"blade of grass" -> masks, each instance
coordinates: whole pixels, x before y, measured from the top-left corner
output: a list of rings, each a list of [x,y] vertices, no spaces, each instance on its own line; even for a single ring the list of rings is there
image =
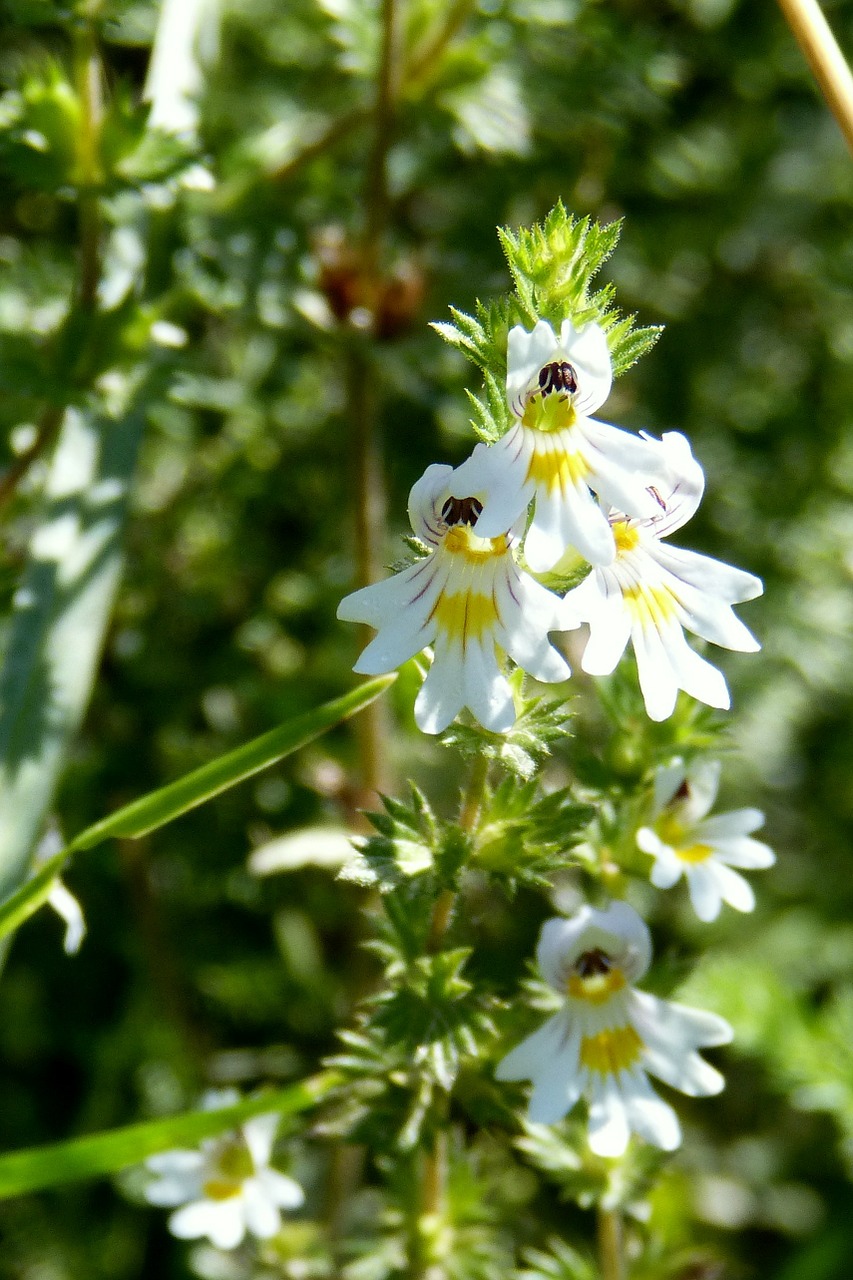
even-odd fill
[[[146,834],[181,816],[222,791],[238,783],[296,751],[344,719],[356,713],[380,695],[397,678],[395,673],[365,682],[341,697],[290,720],[168,785],[144,796],[85,829],[65,848],[43,865],[36,874],[0,905],[0,939],[11,933],[43,905],[64,865],[72,853],[92,847],[111,837],[135,838]]]
[[[0,1156],[0,1200],[74,1181],[106,1176],[139,1162],[156,1153],[181,1147],[192,1146],[235,1127],[253,1115],[273,1113],[286,1117],[309,1109],[341,1082],[334,1072],[325,1072],[284,1089],[260,1094],[224,1108],[186,1113],[48,1145],[16,1151]]]

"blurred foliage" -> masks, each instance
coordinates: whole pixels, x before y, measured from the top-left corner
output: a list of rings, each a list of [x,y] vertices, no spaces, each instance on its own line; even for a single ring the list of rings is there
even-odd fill
[[[853,1146],[850,973],[853,724],[852,163],[778,12],[736,0],[454,0],[402,0],[398,80],[381,242],[369,244],[376,209],[374,104],[382,41],[377,0],[245,0],[225,8],[218,61],[209,69],[198,142],[148,133],[140,94],[158,14],[154,0],[107,0],[103,5],[7,0],[0,11],[0,264],[0,464],[11,469],[30,451],[49,410],[72,405],[120,419],[146,371],[146,426],[127,533],[127,562],[88,719],[69,756],[55,811],[66,834],[349,688],[358,639],[333,616],[355,573],[354,480],[359,416],[374,411],[380,424],[390,526],[381,560],[397,558],[408,489],[429,461],[460,461],[470,449],[471,366],[428,326],[507,292],[508,273],[494,229],[540,221],[560,198],[572,215],[625,225],[601,280],[616,284],[620,309],[667,330],[657,348],[616,385],[605,413],[626,428],[686,431],[708,474],[708,497],[681,541],[763,575],[767,594],[744,614],[765,645],[762,658],[722,657],[734,693],[722,805],[761,804],[779,865],[757,878],[757,916],[697,924],[682,889],[653,894],[640,857],[632,891],[654,927],[658,957],[649,983],[727,1015],[737,1030],[721,1099],[679,1103],[687,1140],[652,1192],[642,1150],[624,1188],[607,1187],[606,1170],[578,1166],[574,1120],[548,1146],[508,1129],[506,1092],[465,1066],[466,1045],[437,1040],[429,1086],[439,1091],[457,1069],[450,1162],[452,1221],[419,1248],[460,1278],[594,1276],[591,1212],[564,1197],[637,1199],[632,1277],[841,1280],[853,1271],[848,1209]],[[388,963],[396,981],[392,1002],[352,1033],[352,1071],[360,1073],[403,1001],[410,1010],[429,988],[452,1007],[478,976],[508,1000],[548,910],[531,865],[507,901],[505,842],[524,800],[524,781],[505,785],[458,921],[477,934],[476,956],[460,972],[426,960],[416,972],[360,945],[376,923],[371,893],[317,865],[261,879],[246,870],[249,851],[295,829],[354,823],[361,795],[358,738],[345,727],[141,843],[119,842],[85,856],[68,875],[86,910],[90,935],[77,959],[63,956],[59,922],[43,912],[17,937],[2,978],[0,1128],[10,1149],[190,1108],[203,1084],[284,1082],[312,1073]],[[163,1215],[94,1183],[3,1204],[3,1274],[14,1278],[246,1277],[251,1263],[169,1240]],[[414,1225],[405,1218],[420,1149],[390,1167],[380,1145],[345,1213],[346,1256],[331,1256],[317,1225],[348,1183],[329,1137],[355,1121],[334,1110],[295,1151],[295,1172],[310,1193],[305,1218],[290,1222],[253,1274],[377,1279],[398,1272]],[[581,845],[558,887],[562,906],[608,870],[606,816],[643,801],[650,762],[716,741],[718,720],[685,704],[663,728],[644,719],[630,672],[613,678],[600,703],[583,678],[571,685],[571,737],[548,757],[547,781],[606,794],[593,869]],[[466,728],[443,750],[411,729],[411,678],[394,687],[392,768],[426,793],[438,824],[452,825]],[[48,451],[40,453],[5,505],[0,601],[10,611],[45,483]],[[98,172],[81,169],[80,30],[93,31],[104,70]],[[97,309],[79,307],[81,201],[98,198],[104,252]],[[417,1097],[405,1078],[375,1112],[416,1133]],[[844,48],[853,49],[853,6],[846,0],[826,7]],[[520,722],[510,753],[523,780],[533,743]],[[530,1016],[517,1003],[500,1017],[507,1042]]]

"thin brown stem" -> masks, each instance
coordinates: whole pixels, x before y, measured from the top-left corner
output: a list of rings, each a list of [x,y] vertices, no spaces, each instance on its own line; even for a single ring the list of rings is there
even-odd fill
[[[358,108],[334,120],[314,141],[309,143],[301,150],[270,173],[270,180],[277,182],[283,182],[291,179],[313,160],[346,138],[360,126],[371,119],[372,111],[367,108]]]
[[[349,355],[347,408],[352,437],[352,479],[354,488],[356,579],[358,587],[369,585],[380,576],[382,551],[385,539],[385,498],[377,424],[377,397],[367,351],[360,345],[351,349]],[[358,730],[360,739],[361,789],[364,803],[375,804],[375,792],[388,789],[390,783],[390,772],[385,745],[387,741],[386,722],[387,712],[383,701],[377,700],[359,717]],[[372,636],[371,628],[364,628],[362,640],[365,645]]]
[[[599,1262],[602,1280],[625,1280],[626,1275],[624,1255],[622,1218],[618,1210],[599,1207],[597,1225]]]
[[[849,148],[853,153],[853,75],[816,0],[779,0],[780,7],[810,67],[824,97],[841,129]]]
[[[393,137],[398,90],[399,54],[399,17],[398,0],[383,0],[381,13],[382,33],[380,57],[374,113],[374,139],[368,165],[365,197],[366,205],[366,218],[364,242],[365,265],[369,271],[377,272],[379,255],[389,216],[389,201],[387,160]]]
[[[78,306],[87,312],[96,309],[100,267],[101,219],[98,193],[102,178],[100,159],[100,141],[103,116],[102,69],[93,27],[88,22],[78,30],[75,46],[75,74],[77,91],[81,107],[80,127],[77,140],[77,161],[79,176],[79,234],[80,256],[77,297]]]
[[[0,505],[4,504],[12,495],[35,461],[52,446],[63,420],[64,408],[52,404],[44,411],[33,443],[16,459],[0,478]]]
[[[474,0],[456,0],[449,10],[439,30],[418,49],[414,51],[404,69],[402,79],[402,92],[407,93],[413,89],[419,89],[438,65],[445,50],[467,20],[475,7]]]
[[[487,781],[489,768],[488,758],[481,755],[475,759],[469,781],[461,802],[459,824],[463,830],[470,833],[474,830],[479,819]],[[436,953],[441,948],[456,905],[457,892],[447,886],[440,893],[434,905],[427,941],[427,950],[431,953]]]

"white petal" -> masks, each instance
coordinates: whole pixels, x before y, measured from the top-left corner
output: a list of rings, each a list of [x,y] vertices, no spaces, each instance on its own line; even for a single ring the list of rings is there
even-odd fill
[[[492,636],[487,636],[481,640],[471,637],[464,648],[462,665],[464,694],[464,703],[483,727],[498,733],[507,732],[515,724],[516,714],[511,687],[498,666]]]
[[[49,905],[65,921],[66,929],[63,946],[66,954],[76,954],[79,949],[86,932],[85,920],[79,902],[61,881],[57,880],[51,889],[47,899]]]
[[[673,850],[662,844],[650,873],[650,881],[656,887],[662,890],[666,890],[674,886],[681,877],[685,867]]]
[[[520,416],[523,411],[525,394],[530,384],[537,380],[540,369],[555,359],[559,350],[559,343],[550,324],[540,319],[529,333],[520,325],[513,326],[508,335],[507,366],[507,398],[512,408]]]
[[[672,1108],[655,1093],[641,1069],[635,1069],[627,1079],[622,1077],[622,1090],[631,1129],[647,1142],[666,1151],[675,1150],[681,1143],[681,1131],[677,1117]]]
[[[718,862],[734,867],[750,870],[765,869],[775,864],[776,858],[774,851],[766,844],[747,837],[739,837],[719,841],[714,844],[715,857]]]
[[[656,478],[652,480],[655,491],[654,496],[659,505],[648,525],[658,539],[666,537],[687,523],[698,507],[704,491],[704,472],[693,455],[687,438],[680,433],[668,432],[658,441],[644,432],[642,437],[658,454],[655,466]]]
[[[589,323],[578,330],[568,318],[561,325],[559,344],[561,353],[574,368],[578,387],[572,401],[578,415],[588,415],[596,411],[606,400],[609,395],[612,383],[612,366],[606,336],[600,326],[594,323]]]
[[[680,628],[676,624],[666,630],[664,643],[680,688],[699,701],[714,708],[725,709],[730,708],[730,694],[723,674],[690,647]]]
[[[305,1202],[305,1194],[301,1186],[293,1179],[277,1170],[270,1168],[265,1168],[258,1175],[258,1179],[272,1202],[281,1208],[290,1210],[299,1208]]]
[[[415,701],[414,712],[416,723],[423,733],[440,734],[465,706],[464,678],[462,646],[458,643],[449,644],[439,635],[436,645],[433,663]]]
[[[573,546],[593,565],[608,565],[614,560],[615,544],[610,523],[585,482],[563,488],[548,489],[545,485],[537,485],[534,515],[525,541],[524,552],[528,563],[535,572],[547,572],[562,556],[569,546]]]
[[[183,1204],[199,1195],[201,1191],[200,1177],[198,1173],[194,1174],[164,1176],[146,1185],[143,1189],[143,1194],[147,1202],[160,1207],[173,1207]]]
[[[256,1170],[269,1164],[275,1138],[280,1122],[280,1116],[274,1113],[269,1113],[253,1117],[243,1123],[242,1130]]]
[[[278,1207],[267,1193],[262,1183],[257,1178],[251,1178],[244,1184],[243,1193],[245,1221],[249,1231],[259,1239],[268,1239],[277,1234],[281,1227],[281,1220]]]
[[[440,515],[443,504],[450,495],[449,483],[454,470],[451,466],[444,464],[431,464],[426,470],[419,480],[413,485],[408,498],[408,512],[411,526],[416,536],[435,545],[441,538]]]
[[[495,1070],[495,1079],[502,1081],[532,1080],[544,1062],[556,1056],[568,1038],[568,1022],[566,1010],[560,1010],[511,1050],[498,1064]]]
[[[340,620],[363,623],[379,629],[394,622],[403,614],[410,619],[413,631],[423,624],[431,606],[435,591],[440,588],[447,573],[447,566],[439,556],[432,554],[392,577],[357,590],[343,598],[338,606],[337,615]]]
[[[725,1020],[711,1013],[661,999],[646,992],[631,991],[629,1003],[631,1019],[644,1044],[643,1060],[648,1070],[665,1082],[691,1096],[702,1096],[718,1092],[723,1088],[723,1080],[719,1073],[699,1057],[695,1049],[729,1043],[733,1035],[732,1028]]]
[[[702,759],[692,763],[688,775],[688,797],[680,803],[679,813],[690,823],[696,823],[710,811],[718,794],[721,772],[721,761],[717,759]],[[697,836],[696,842],[703,843]]]
[[[150,1172],[169,1177],[179,1177],[191,1174],[197,1174],[204,1162],[203,1155],[197,1150],[183,1149],[177,1149],[155,1154],[146,1159],[145,1166]]]
[[[674,711],[679,686],[668,651],[656,629],[634,622],[631,631],[632,643],[636,655],[639,681],[647,713],[651,720],[658,722],[668,719]]]
[[[734,839],[750,835],[764,825],[764,814],[756,808],[745,808],[715,815],[705,819],[697,828],[697,833],[701,831],[704,842],[714,844],[721,840]]]
[[[481,537],[495,537],[506,533],[526,510],[534,491],[533,483],[527,481],[529,461],[533,451],[533,433],[523,428],[519,423],[493,445],[478,444],[470,457],[454,471],[449,485],[453,497],[477,497],[484,507],[477,521],[476,532]]]
[[[571,674],[571,668],[549,641],[549,631],[561,628],[561,613],[567,612],[562,601],[527,575],[519,572],[498,585],[501,622],[496,630],[497,641],[519,666],[537,679],[548,682],[565,681]]]
[[[710,860],[704,863],[684,866],[688,884],[690,899],[697,917],[705,923],[715,920],[719,914],[722,903],[722,891],[717,867]]]
[[[739,912],[748,913],[754,910],[755,904],[755,896],[752,888],[746,880],[737,872],[724,864],[717,863],[716,872],[723,900]]]
[[[729,604],[743,603],[763,594],[763,584],[759,578],[743,570],[699,553],[659,543],[655,554],[661,565],[681,581],[691,586],[704,596],[715,597]]]
[[[245,1231],[241,1198],[237,1196],[224,1201],[198,1200],[179,1209],[169,1218],[169,1231],[179,1239],[193,1239],[207,1236],[218,1248],[227,1249],[236,1247],[243,1239]]]
[[[584,438],[583,453],[590,467],[589,483],[602,500],[618,512],[652,522],[661,517],[660,501],[653,491],[666,484],[667,472],[664,459],[659,452],[659,444],[594,419],[584,419],[577,428]]]
[[[582,669],[592,675],[609,675],[615,669],[624,652],[631,635],[632,621],[620,592],[616,591],[606,598],[590,620],[590,635],[582,659]]]
[[[591,1095],[589,1107],[589,1130],[588,1139],[591,1150],[598,1156],[614,1158],[622,1155],[626,1149],[630,1134],[626,1109],[616,1079],[611,1075],[602,1075],[591,1073]]]
[[[656,818],[676,795],[687,779],[687,771],[683,761],[679,758],[672,762],[657,768],[654,777],[654,790],[653,813]]]

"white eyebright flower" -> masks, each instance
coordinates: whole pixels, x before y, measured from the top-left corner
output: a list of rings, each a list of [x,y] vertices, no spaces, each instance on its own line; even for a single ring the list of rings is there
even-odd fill
[[[520,569],[512,552],[522,530],[508,527],[487,538],[479,537],[480,503],[462,492],[451,466],[432,464],[409,493],[409,517],[415,534],[433,548],[430,554],[391,578],[356,591],[342,600],[336,613],[339,619],[370,624],[379,632],[362,653],[354,669],[362,674],[382,674],[394,669],[429,645],[434,645],[434,661],[415,702],[415,720],[424,733],[441,733],[465,706],[484,727],[505,733],[516,720],[511,688],[500,667],[497,650],[504,650],[520,667],[540,681],[555,682],[569,678],[570,668],[548,641],[549,631],[573,629],[579,623],[569,607]]]
[[[613,378],[605,333],[593,322],[577,330],[569,319],[564,321],[558,339],[549,323],[540,320],[530,333],[518,325],[509,332],[507,396],[518,421],[495,445],[478,444],[471,457],[456,473],[459,486],[482,501],[481,536],[493,536],[515,522],[535,497],[535,509],[525,543],[525,559],[536,573],[551,569],[571,545],[593,564],[609,564],[615,556],[614,537],[606,516],[593,495],[634,515],[654,515],[655,505],[648,489],[658,483],[657,457],[646,440],[588,417],[607,399]]]
[[[696,762],[688,768],[680,761],[656,770],[651,825],[640,828],[636,836],[638,847],[655,859],[650,876],[652,883],[660,889],[671,888],[684,875],[687,881],[691,902],[698,918],[709,923],[718,916],[723,901],[742,912],[753,911],[755,900],[752,888],[734,868],[757,870],[769,867],[775,862],[775,855],[767,845],[751,838],[751,834],[763,825],[764,816],[759,809],[747,808],[707,817],[718,792],[721,766],[718,760]]]
[[[762,581],[753,575],[706,556],[666,545],[662,540],[686,523],[697,509],[704,487],[704,475],[684,435],[666,432],[661,441],[648,440],[666,464],[665,481],[651,490],[657,513],[649,518],[634,518],[614,509],[609,516],[616,543],[616,558],[609,566],[597,567],[566,598],[592,630],[582,660],[583,670],[594,675],[611,674],[631,639],[647,713],[652,720],[663,721],[673,713],[679,688],[712,707],[727,709],[731,700],[723,674],[690,648],[683,633],[685,628],[703,639],[732,650],[755,652],[761,647],[730,607],[761,595]]]
[[[145,1166],[157,1177],[143,1191],[150,1204],[165,1207],[181,1206],[168,1218],[171,1233],[182,1240],[207,1237],[214,1246],[224,1250],[236,1248],[248,1232],[261,1240],[273,1237],[281,1227],[280,1209],[297,1209],[304,1201],[303,1189],[292,1179],[269,1166],[279,1116],[272,1114],[253,1117],[229,1134],[203,1142],[198,1150],[180,1149],[151,1156]],[[234,1090],[207,1095],[203,1102],[208,1107],[225,1106],[240,1099]]]
[[[532,1080],[528,1117],[533,1123],[558,1123],[583,1096],[589,1104],[589,1144],[595,1155],[617,1157],[625,1151],[631,1131],[663,1150],[675,1149],[682,1139],[675,1111],[652,1090],[646,1072],[690,1096],[713,1095],[724,1087],[723,1077],[697,1054],[696,1049],[729,1043],[733,1030],[722,1018],[635,990],[632,984],[646,973],[651,957],[650,934],[640,916],[625,902],[614,902],[604,911],[585,906],[572,918],[555,918],[544,923],[537,950],[537,962],[545,980],[566,999],[564,1006],[498,1064],[496,1075],[499,1080]]]

